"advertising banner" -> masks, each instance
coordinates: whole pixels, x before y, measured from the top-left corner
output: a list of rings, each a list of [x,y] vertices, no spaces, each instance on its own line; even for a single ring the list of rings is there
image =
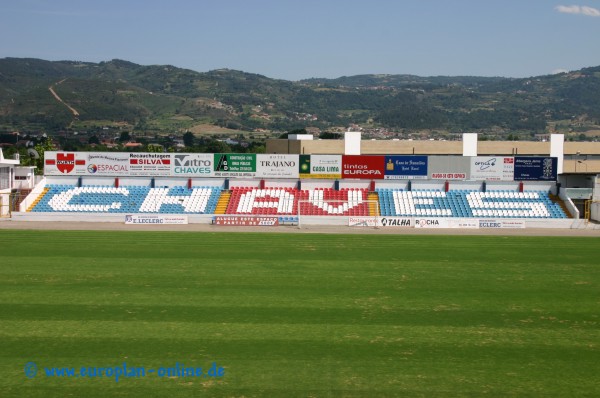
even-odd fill
[[[219,177],[254,177],[256,173],[256,154],[214,154],[214,176]]]
[[[49,176],[53,175],[85,175],[87,166],[87,153],[83,152],[65,152],[45,151],[45,155],[44,174]]]
[[[47,151],[45,154],[45,164],[44,171],[45,175],[77,175],[114,176],[167,176],[171,175],[172,154],[168,153],[135,153],[103,152],[63,152]]]
[[[527,180],[544,181],[556,181],[557,177],[557,157],[515,157],[514,174],[514,180],[517,181]]]
[[[380,223],[377,217],[356,216],[352,216],[348,218],[348,222],[350,227],[375,227],[380,226]]]
[[[379,226],[384,227],[393,227],[410,228],[414,227],[414,219],[406,217],[379,217]]]
[[[93,175],[109,176],[122,175],[129,175],[129,153],[110,153],[106,152],[98,153],[91,152],[89,153],[84,153],[84,157],[86,162],[86,166],[85,168],[86,174]]]
[[[300,178],[327,179],[338,179],[342,178],[342,155],[299,155],[300,159],[299,174]]]
[[[279,221],[278,217],[274,217],[244,216],[215,216],[214,221],[214,225],[227,226],[279,226]]]
[[[166,176],[170,175],[171,167],[172,154],[168,153],[129,153],[129,176]]]
[[[469,178],[470,172],[470,158],[466,157],[448,156],[428,156],[428,176],[430,179],[443,180],[465,180]]]
[[[514,173],[514,157],[508,157],[496,156],[494,157],[472,157],[471,162],[470,175],[471,179],[479,180],[498,181],[513,181]]]
[[[342,157],[342,178],[355,179],[384,179],[384,156],[345,155],[344,155]]]
[[[171,171],[171,176],[200,177],[212,177],[214,174],[213,166],[214,158],[213,154],[191,154],[173,154],[173,159]]]
[[[440,218],[416,218],[414,222],[415,228],[450,228],[449,224],[448,219]]]
[[[428,161],[427,156],[385,156],[385,170],[384,179],[427,179],[427,169]]]
[[[284,155],[282,154],[258,154],[256,157],[256,177],[263,178],[299,178],[299,155],[289,154]]]
[[[479,228],[485,229],[494,228],[525,228],[525,220],[503,219],[479,219]]]
[[[455,218],[447,220],[449,221],[449,228],[466,229],[479,229],[480,225],[480,224],[478,219],[464,218]]]
[[[130,225],[155,225],[178,224],[188,224],[188,217],[185,215],[125,215],[125,224]]]

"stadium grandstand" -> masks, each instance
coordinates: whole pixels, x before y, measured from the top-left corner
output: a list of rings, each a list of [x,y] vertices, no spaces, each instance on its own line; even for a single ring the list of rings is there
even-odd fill
[[[600,153],[577,152],[573,155],[561,135],[552,136],[550,143],[496,143],[496,152],[490,154],[474,134],[465,134],[462,142],[445,143],[445,153],[437,142],[389,141],[382,142],[360,141],[360,133],[351,132],[342,141],[324,142],[307,139],[289,140],[285,146],[278,140],[268,143],[269,154],[230,154],[46,152],[44,176],[36,182],[32,168],[20,168],[18,160],[0,160],[0,180],[3,196],[3,215],[19,220],[65,220],[125,222],[135,217],[182,216],[178,222],[218,223],[267,217],[279,224],[306,223],[344,225],[380,225],[383,218],[393,225],[427,225],[476,227],[480,225],[502,225],[500,221],[512,220],[505,225],[566,228],[581,227],[583,219],[598,220],[598,203],[593,200],[600,160]],[[585,173],[569,169],[574,158],[576,167],[586,162]],[[509,152],[503,145],[513,145]]]

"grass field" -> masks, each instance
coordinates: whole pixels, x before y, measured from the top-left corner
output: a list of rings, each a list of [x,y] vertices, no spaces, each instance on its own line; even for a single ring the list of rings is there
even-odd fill
[[[600,396],[600,242],[598,238],[293,234],[52,231],[0,231],[0,397],[109,397],[451,397],[455,396],[538,397]],[[46,376],[45,367],[119,367],[125,362],[129,368],[159,369],[182,364],[207,370],[215,363],[225,371],[221,377],[160,377],[155,373],[140,377],[53,377]],[[36,362],[37,376],[29,378],[24,371],[27,362]]]

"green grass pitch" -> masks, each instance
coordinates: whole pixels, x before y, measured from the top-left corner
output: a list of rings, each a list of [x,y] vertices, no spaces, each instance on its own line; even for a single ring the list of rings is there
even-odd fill
[[[39,231],[2,231],[0,240],[0,397],[451,397],[455,396],[536,397],[600,396],[600,238],[461,236],[354,235],[247,233]],[[123,365],[157,369],[178,364],[206,369],[214,362],[225,369],[222,378],[144,376],[116,379],[109,377],[47,377],[43,367],[113,367]],[[37,375],[29,379],[23,370],[27,362],[36,362]]]

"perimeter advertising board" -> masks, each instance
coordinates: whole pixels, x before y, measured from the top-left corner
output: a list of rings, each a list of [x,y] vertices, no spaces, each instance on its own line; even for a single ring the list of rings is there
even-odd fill
[[[256,157],[256,177],[263,178],[299,178],[299,155],[277,154],[258,154]]]
[[[355,179],[384,179],[384,156],[345,155],[344,155],[342,157],[342,178]]]
[[[519,228],[517,229],[525,228],[525,220],[505,219],[479,219],[479,228],[486,229],[494,229],[515,228]]]
[[[214,177],[254,177],[256,174],[256,154],[214,154]]]
[[[478,219],[466,218],[450,218],[452,219],[448,219],[448,228],[467,229],[479,229],[480,225]]]
[[[428,161],[427,156],[385,156],[384,160],[385,164],[385,170],[384,179],[427,179],[427,169]]]
[[[449,224],[448,219],[442,218],[416,218],[414,221],[415,228],[450,228]]]
[[[178,224],[188,224],[188,219],[187,215],[166,215],[159,214],[155,215],[125,215],[125,224],[130,225],[155,225]]]
[[[338,179],[342,178],[342,155],[299,155],[299,178],[325,179]]]
[[[379,222],[380,226],[385,227],[391,227],[410,228],[414,227],[414,219],[407,217],[379,217]]]
[[[378,217],[356,216],[352,216],[348,218],[348,225],[352,227],[379,227],[412,228],[414,227],[414,220],[409,217]]]
[[[278,217],[270,217],[248,216],[215,216],[214,221],[214,225],[225,226],[279,226],[279,221]]]
[[[540,181],[556,181],[557,177],[557,157],[515,157],[514,174],[514,180],[517,181],[529,180]]]
[[[476,180],[501,181],[513,181],[514,177],[514,157],[508,157],[497,156],[487,157],[480,157],[471,157],[470,178]]]

